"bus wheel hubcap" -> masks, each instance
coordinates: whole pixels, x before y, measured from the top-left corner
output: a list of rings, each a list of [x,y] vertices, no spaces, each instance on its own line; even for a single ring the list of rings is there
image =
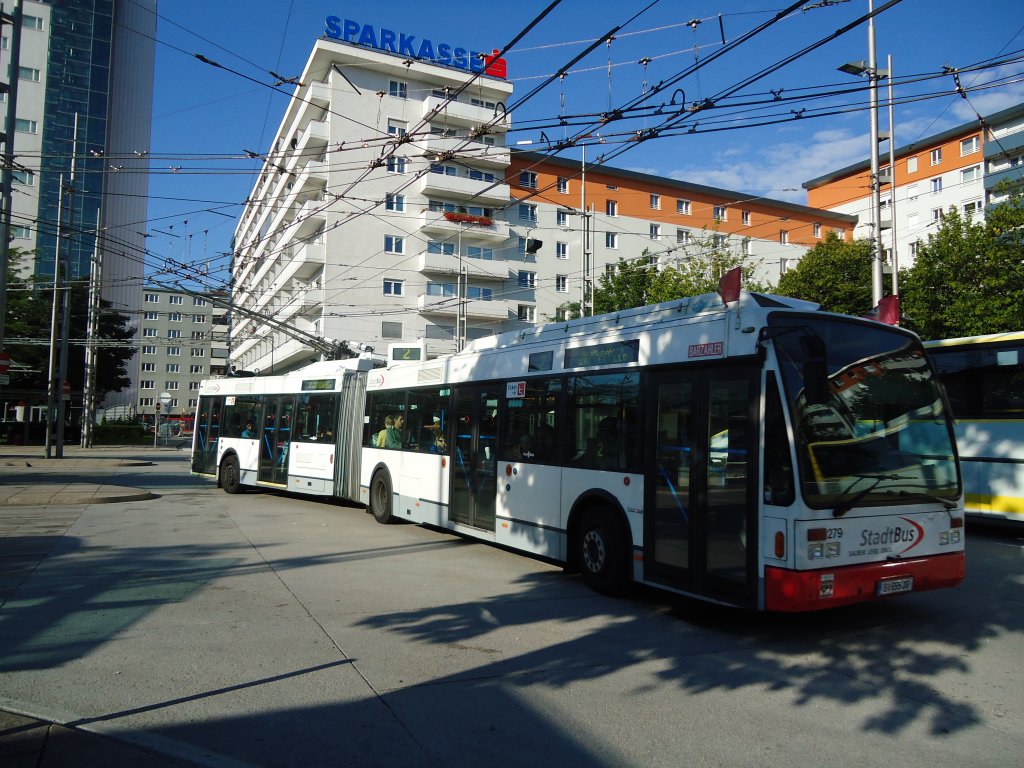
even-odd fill
[[[586,533],[583,540],[583,558],[588,571],[595,573],[599,572],[602,568],[604,564],[606,555],[604,542],[602,537],[597,531],[591,530]]]

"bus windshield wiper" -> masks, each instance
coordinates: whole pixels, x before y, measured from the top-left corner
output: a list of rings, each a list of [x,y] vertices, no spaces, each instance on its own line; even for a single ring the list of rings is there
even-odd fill
[[[879,475],[857,475],[855,480],[845,489],[841,495],[845,495],[862,479],[873,479],[873,482],[846,501],[836,506],[833,510],[832,515],[837,518],[843,516],[861,501],[865,496],[871,492],[884,480],[912,479],[897,475],[881,474]]]

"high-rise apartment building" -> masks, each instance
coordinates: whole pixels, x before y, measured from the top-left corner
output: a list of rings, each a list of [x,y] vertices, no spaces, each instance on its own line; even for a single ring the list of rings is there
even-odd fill
[[[505,139],[515,117],[507,112],[513,86],[504,80],[504,62],[460,47],[329,17],[326,37],[316,41],[234,235],[232,267],[234,312],[231,359],[241,370],[282,371],[315,359],[318,349],[309,337],[355,341],[374,346],[380,358],[391,343],[424,342],[429,355],[450,352],[472,339],[556,319],[569,303],[581,301],[584,280],[595,282],[602,271],[622,259],[646,258],[667,265],[714,248],[742,250],[772,280],[831,229],[849,236],[855,217],[593,164],[584,171],[579,162],[509,149]],[[300,339],[283,332],[284,326],[297,328]]]
[[[141,305],[145,247],[144,232],[147,215],[147,179],[156,23],[156,0],[23,0],[20,55],[16,67],[10,60],[10,27],[4,27],[0,46],[0,66],[17,80],[17,123],[11,127],[16,165],[13,183],[11,247],[36,253],[32,270],[41,280],[52,279],[59,237],[71,280],[89,276],[98,230],[102,233],[99,245],[102,262],[102,296],[117,310],[135,319]],[[134,391],[110,395],[107,405],[134,402]],[[6,114],[6,94],[0,113]]]
[[[920,244],[935,232],[942,217],[952,206],[966,216],[983,217],[987,205],[1006,199],[1005,184],[1020,184],[1024,168],[1024,105],[1019,105],[923,138],[894,150],[895,174],[891,174],[888,153],[884,152],[880,164],[880,198],[879,237],[887,268],[891,269],[894,241],[899,269],[911,266]],[[805,182],[809,205],[856,216],[860,222],[853,234],[857,238],[872,238],[870,160],[865,160]]]

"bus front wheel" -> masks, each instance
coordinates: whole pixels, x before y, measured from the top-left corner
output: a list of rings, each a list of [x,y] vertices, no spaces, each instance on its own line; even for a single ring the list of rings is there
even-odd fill
[[[586,512],[575,529],[574,546],[575,563],[589,587],[600,594],[611,595],[622,594],[628,583],[628,566],[624,537],[610,509],[596,508]]]
[[[389,523],[392,519],[392,490],[390,480],[386,472],[382,471],[373,476],[370,489],[370,510],[377,522],[383,524]]]
[[[241,493],[243,489],[240,478],[240,470],[238,458],[233,455],[228,455],[221,464],[220,481],[221,486],[226,493],[233,494]]]

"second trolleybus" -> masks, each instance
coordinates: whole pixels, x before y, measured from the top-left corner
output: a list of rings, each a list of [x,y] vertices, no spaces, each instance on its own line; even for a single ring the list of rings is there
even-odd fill
[[[284,377],[203,382],[192,467],[232,491],[256,484],[361,500],[381,523],[398,519],[434,526],[569,565],[599,592],[617,592],[632,581],[731,605],[780,611],[813,610],[959,584],[964,575],[962,491],[951,421],[930,363],[914,334],[867,320],[823,313],[812,303],[746,292],[727,305],[715,293],[607,315],[556,323],[475,341],[459,354],[373,369],[363,361],[319,364]],[[242,420],[238,387],[244,387],[259,438],[241,438],[239,425],[199,434],[219,407],[218,421]],[[334,442],[311,439],[310,404],[315,396],[328,399]],[[312,449],[323,456],[315,483],[307,459]]]

